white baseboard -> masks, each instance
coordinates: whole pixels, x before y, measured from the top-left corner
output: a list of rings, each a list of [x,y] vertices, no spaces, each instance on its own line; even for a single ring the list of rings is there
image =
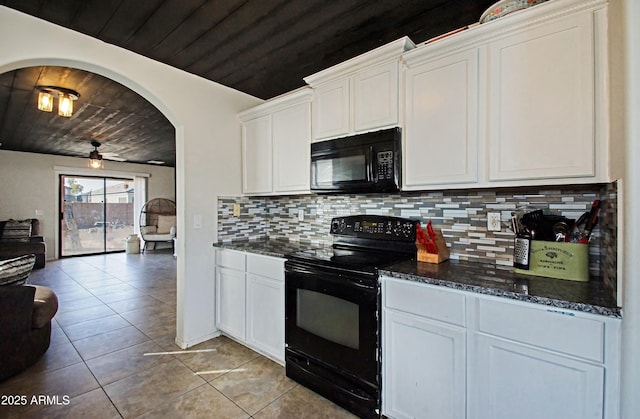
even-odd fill
[[[186,349],[213,338],[215,338],[221,335],[220,330],[215,331],[206,335],[186,341],[181,340],[178,336],[175,339],[175,343],[182,349]]]

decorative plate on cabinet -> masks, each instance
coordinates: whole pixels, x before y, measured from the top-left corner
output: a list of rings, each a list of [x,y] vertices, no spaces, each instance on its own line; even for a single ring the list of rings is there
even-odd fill
[[[502,0],[495,3],[486,10],[482,15],[479,21],[481,23],[485,23],[497,19],[510,13],[530,7],[548,1],[546,0]]]

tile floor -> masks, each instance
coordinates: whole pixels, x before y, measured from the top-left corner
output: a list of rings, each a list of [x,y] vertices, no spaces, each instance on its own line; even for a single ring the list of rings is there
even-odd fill
[[[33,271],[28,283],[48,286],[56,292],[60,306],[53,322],[51,346],[47,352],[35,365],[18,375],[0,383],[0,396],[26,396],[26,406],[0,406],[0,417],[5,418],[252,418],[354,418],[348,412],[285,377],[283,367],[225,337],[215,338],[184,351],[174,344],[176,295],[175,260],[169,252],[157,251],[139,255],[123,253],[49,261],[44,269]]]

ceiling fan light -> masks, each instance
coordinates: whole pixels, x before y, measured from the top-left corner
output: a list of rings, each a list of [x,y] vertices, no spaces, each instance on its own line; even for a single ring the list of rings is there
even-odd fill
[[[70,95],[66,94],[62,94],[59,96],[58,113],[59,115],[65,117],[71,117],[73,112],[73,100]]]
[[[98,157],[96,158],[90,158],[89,160],[89,164],[88,166],[93,169],[102,169],[103,167],[103,161],[102,156],[98,155]]]
[[[93,145],[95,149],[89,153],[89,161],[88,166],[93,169],[102,169],[103,167],[103,158],[101,154],[99,152],[97,148],[100,146],[100,143],[94,141],[92,144]]]
[[[42,111],[48,112],[52,112],[53,108],[53,100],[54,102],[53,96],[50,92],[46,91],[40,91],[38,97],[38,109]]]

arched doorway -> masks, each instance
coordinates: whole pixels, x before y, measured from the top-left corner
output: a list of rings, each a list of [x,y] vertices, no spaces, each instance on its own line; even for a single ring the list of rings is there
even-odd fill
[[[210,81],[203,79],[98,40],[37,19],[4,7],[0,7],[0,37],[12,41],[0,43],[0,74],[20,68],[45,65],[71,67],[96,73],[122,84],[145,98],[165,115],[175,128],[176,148],[176,168],[175,172],[178,240],[177,245],[177,319],[176,343],[185,348],[216,336],[218,332],[215,326],[215,282],[212,277],[212,241],[217,241],[217,197],[241,194],[240,126],[236,113],[258,104],[260,100]],[[199,215],[202,221],[199,228],[188,228],[187,220]]]
[[[175,129],[166,117],[150,102],[124,85],[93,72],[63,66],[32,66],[17,69],[0,74],[0,115],[0,137],[3,143],[2,149],[27,152],[86,158],[95,148],[106,163],[104,168],[81,171],[74,169],[61,173],[57,192],[58,200],[57,240],[50,234],[46,235],[50,251],[57,257],[64,257],[118,251],[124,251],[124,238],[133,233],[139,233],[135,221],[142,205],[147,199],[147,182],[158,182],[147,175],[119,174],[126,165],[115,166],[117,162],[152,164],[175,170]],[[58,115],[57,92],[74,91],[73,112],[70,118]],[[36,106],[41,93],[55,92],[54,102],[47,112]],[[151,188],[158,195],[175,200],[175,173],[173,185]],[[140,172],[139,166],[126,172]],[[107,177],[104,169],[112,169]],[[40,211],[45,218],[49,212]]]

